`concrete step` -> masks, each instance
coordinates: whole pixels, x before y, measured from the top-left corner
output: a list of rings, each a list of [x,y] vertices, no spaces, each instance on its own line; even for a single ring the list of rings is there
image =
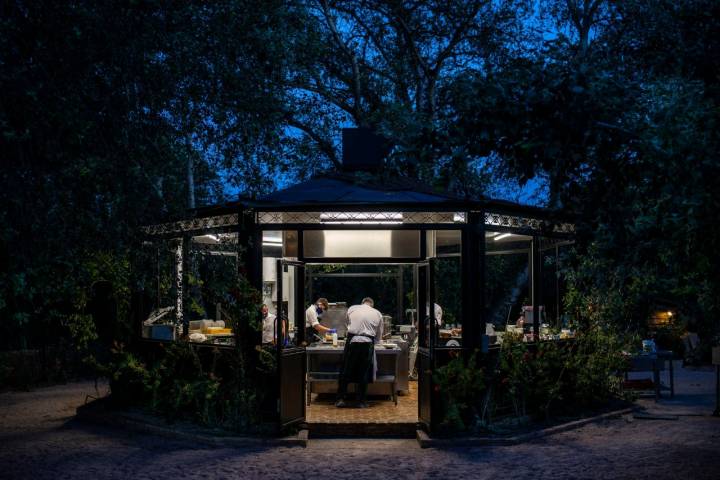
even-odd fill
[[[318,423],[307,423],[309,438],[336,437],[383,437],[406,438],[415,438],[418,423]]]

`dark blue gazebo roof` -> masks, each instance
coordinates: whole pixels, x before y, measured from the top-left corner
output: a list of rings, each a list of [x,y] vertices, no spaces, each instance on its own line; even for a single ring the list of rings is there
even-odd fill
[[[342,173],[320,175],[304,182],[267,195],[255,200],[253,204],[260,208],[299,206],[321,206],[400,205],[452,206],[469,201],[444,193],[437,193],[419,182],[408,179],[374,177]]]

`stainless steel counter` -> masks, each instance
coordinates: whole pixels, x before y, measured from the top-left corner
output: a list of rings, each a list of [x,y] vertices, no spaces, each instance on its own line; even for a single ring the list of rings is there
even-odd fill
[[[342,364],[343,346],[334,347],[330,344],[315,343],[306,347],[308,380],[307,388],[308,396],[312,393],[336,393],[338,387],[337,380]],[[397,383],[396,389],[401,392],[406,392],[408,388],[408,370],[406,365],[402,369],[401,357],[407,363],[407,353],[400,347],[387,348],[376,344],[375,348],[378,367],[378,376],[387,375],[395,375]],[[371,383],[368,387],[368,395],[387,395],[388,391],[387,384]],[[349,387],[351,392],[355,387],[352,383]]]

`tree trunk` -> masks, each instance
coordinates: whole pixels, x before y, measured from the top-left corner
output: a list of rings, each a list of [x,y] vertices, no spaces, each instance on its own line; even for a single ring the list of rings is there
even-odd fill
[[[188,209],[195,209],[194,176],[194,168],[193,161],[192,148],[191,141],[188,139],[186,144],[187,148],[187,173],[188,195]]]

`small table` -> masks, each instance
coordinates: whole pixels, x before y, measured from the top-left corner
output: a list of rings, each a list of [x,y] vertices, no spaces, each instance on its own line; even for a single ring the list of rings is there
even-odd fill
[[[625,379],[628,380],[628,372],[635,371],[653,371],[653,382],[656,402],[660,398],[662,390],[670,391],[670,397],[674,399],[674,381],[673,352],[669,350],[659,350],[652,353],[639,353],[629,358],[629,368],[625,372]],[[669,387],[661,382],[660,371],[665,369],[665,361],[669,364],[668,370],[669,380]]]

